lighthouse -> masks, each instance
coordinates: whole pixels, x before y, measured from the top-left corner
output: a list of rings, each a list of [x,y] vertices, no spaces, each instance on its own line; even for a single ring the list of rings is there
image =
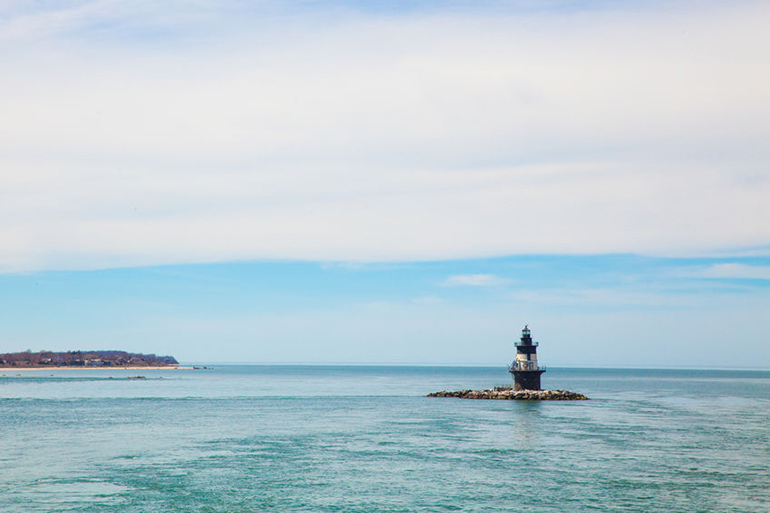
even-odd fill
[[[509,372],[513,375],[514,381],[514,390],[540,390],[540,375],[546,371],[545,367],[538,366],[537,357],[537,352],[538,342],[533,342],[528,325],[526,325],[522,332],[520,342],[515,344],[517,349],[516,358],[509,368]]]

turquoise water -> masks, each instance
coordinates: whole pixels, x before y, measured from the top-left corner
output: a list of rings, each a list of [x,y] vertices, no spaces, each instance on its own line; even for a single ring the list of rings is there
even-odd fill
[[[770,511],[770,372],[550,369],[544,376],[544,387],[569,389],[590,395],[591,401],[560,402],[473,401],[422,396],[442,389],[485,388],[511,381],[505,368],[254,366],[220,366],[206,370],[84,370],[0,372],[0,511],[167,512],[343,511]],[[124,379],[140,373],[148,379]]]

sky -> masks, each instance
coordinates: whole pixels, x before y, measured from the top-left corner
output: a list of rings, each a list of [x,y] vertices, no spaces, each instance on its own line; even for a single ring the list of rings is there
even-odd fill
[[[0,351],[116,348],[172,355],[186,362],[507,364],[522,325],[530,323],[543,363],[559,366],[597,366],[770,368],[770,126],[769,5],[765,2],[546,1],[416,2],[302,1],[9,1],[0,2]]]

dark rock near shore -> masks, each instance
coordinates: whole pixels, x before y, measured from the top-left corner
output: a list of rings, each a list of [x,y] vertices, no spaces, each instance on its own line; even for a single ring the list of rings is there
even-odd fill
[[[483,399],[506,400],[586,400],[589,398],[579,393],[563,390],[525,390],[515,391],[509,387],[496,387],[491,389],[479,390],[442,391],[428,394],[428,397],[451,397],[465,399]]]

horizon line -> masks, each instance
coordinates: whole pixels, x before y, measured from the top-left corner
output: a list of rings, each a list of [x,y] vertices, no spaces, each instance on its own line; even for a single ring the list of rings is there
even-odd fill
[[[360,367],[425,367],[448,368],[503,368],[507,369],[509,365],[493,364],[442,363],[378,362],[252,362],[225,361],[221,362],[204,362],[200,361],[192,362],[180,362],[180,366],[212,366],[216,365],[229,366],[241,365],[246,366],[297,366],[330,367],[337,366]],[[705,365],[681,366],[640,366],[622,365],[594,366],[573,365],[569,366],[559,365],[547,365],[548,369],[612,370],[698,370],[731,371],[770,371],[770,367],[714,366]]]

